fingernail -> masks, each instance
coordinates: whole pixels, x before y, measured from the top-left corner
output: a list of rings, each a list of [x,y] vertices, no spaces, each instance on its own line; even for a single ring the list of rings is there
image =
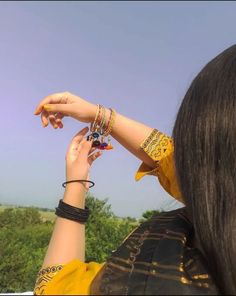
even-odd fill
[[[51,105],[47,104],[42,107],[47,111],[51,110],[51,108],[52,110]]]

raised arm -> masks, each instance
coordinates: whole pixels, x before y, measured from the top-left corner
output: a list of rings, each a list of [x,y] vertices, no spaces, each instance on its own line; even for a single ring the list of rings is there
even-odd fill
[[[46,127],[50,123],[55,128],[63,128],[62,118],[65,116],[70,116],[82,122],[90,123],[94,121],[97,109],[97,105],[91,103],[75,95],[65,92],[67,93],[59,93],[51,95],[42,100],[35,110],[35,115],[41,114],[42,124]],[[156,164],[140,147],[140,144],[146,139],[153,129],[152,128],[141,123],[128,118],[122,115],[118,111],[111,135],[123,146],[134,155],[145,163],[151,168],[155,168]],[[106,107],[106,121],[108,120],[110,112]],[[107,107],[113,107],[112,105]]]
[[[74,259],[79,259],[80,261],[84,261],[85,253],[85,224],[59,217],[57,216],[53,232],[48,248],[43,264],[42,268],[52,265],[61,264],[65,264]],[[72,140],[67,152],[66,159],[66,181],[77,180],[87,180],[90,167],[94,160],[102,154],[99,152],[94,152],[95,148],[91,148],[92,144],[92,141],[87,141],[84,137],[89,128],[85,128],[77,134]],[[85,196],[88,188],[84,182],[83,183],[75,182],[66,185],[63,200],[66,203],[77,208],[84,209],[85,207]]]

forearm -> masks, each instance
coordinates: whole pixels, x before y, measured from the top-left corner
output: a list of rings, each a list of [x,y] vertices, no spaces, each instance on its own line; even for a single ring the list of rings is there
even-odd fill
[[[50,265],[60,264],[64,264],[74,259],[78,259],[84,262],[85,252],[85,225],[80,223],[63,218],[57,216],[53,232],[43,264],[42,269]],[[72,183],[68,184],[64,194],[63,201],[73,206],[84,209],[85,205],[85,196],[86,192],[83,185],[80,183]]]
[[[147,126],[143,124],[128,118],[120,114],[117,114],[116,118],[111,135],[121,144],[128,150],[138,158],[143,161],[151,167],[155,168],[155,163],[140,147],[141,143],[146,139],[152,130],[153,128]]]
[[[155,168],[156,166],[155,162],[140,148],[141,143],[146,139],[153,129],[152,128],[141,123],[128,118],[118,113],[117,112],[114,125],[111,134],[113,138],[114,138],[129,151],[134,155],[152,168]],[[106,117],[108,121],[110,111],[106,108]]]

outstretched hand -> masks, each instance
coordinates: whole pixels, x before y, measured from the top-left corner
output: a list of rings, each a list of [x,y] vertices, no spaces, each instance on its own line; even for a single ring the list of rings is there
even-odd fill
[[[65,116],[69,116],[74,118],[82,122],[88,123],[93,121],[95,117],[96,113],[97,106],[79,97],[68,92],[62,93],[56,93],[48,96],[43,99],[38,105],[35,110],[34,115],[41,115],[41,120],[44,127],[48,126],[49,122],[55,129],[59,128],[63,128],[63,121],[62,121]]]

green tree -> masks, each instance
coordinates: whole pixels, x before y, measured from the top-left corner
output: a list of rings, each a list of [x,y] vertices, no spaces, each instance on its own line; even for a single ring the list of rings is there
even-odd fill
[[[41,266],[52,231],[52,223],[42,223],[35,225],[29,225],[23,228],[16,226],[2,228],[0,232],[0,242],[1,240],[0,251],[1,260],[0,267],[0,292],[20,292],[33,289],[37,273]]]
[[[86,200],[86,205],[90,208],[91,212],[88,222],[86,226],[86,261],[89,262],[89,261],[104,262],[109,256],[114,249],[116,249],[123,240],[132,230],[138,224],[128,220],[116,217],[111,210],[111,206],[107,204],[107,199],[103,200],[97,199],[91,195],[89,195]]]

